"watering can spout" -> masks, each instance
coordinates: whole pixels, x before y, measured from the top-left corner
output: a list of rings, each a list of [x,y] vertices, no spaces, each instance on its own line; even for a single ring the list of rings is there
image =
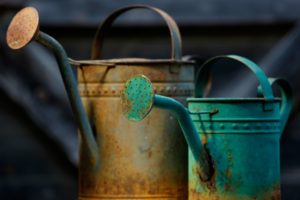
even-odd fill
[[[206,148],[201,142],[200,137],[192,120],[189,114],[188,109],[184,107],[181,103],[171,98],[159,95],[155,95],[152,85],[150,81],[147,77],[141,75],[132,78],[127,81],[124,89],[121,96],[122,104],[122,109],[125,116],[130,120],[135,121],[139,121],[143,119],[148,115],[151,110],[153,106],[170,111],[174,114],[178,121],[183,132],[184,136],[191,151],[195,159],[198,163],[198,170],[200,177],[203,181],[207,181],[211,178],[213,170],[211,160]]]
[[[99,162],[98,147],[95,139],[87,116],[83,107],[77,87],[77,83],[70,64],[69,64],[67,55],[60,43],[50,36],[38,30],[39,24],[38,12],[35,8],[31,7],[26,7],[17,13],[12,20],[8,28],[7,35],[7,42],[9,47],[13,49],[19,49],[24,47],[28,44],[33,40],[35,40],[53,52],[58,63],[59,67],[67,92],[70,101],[77,123],[79,126],[82,142],[85,143],[88,148],[91,163],[97,168],[99,167]]]

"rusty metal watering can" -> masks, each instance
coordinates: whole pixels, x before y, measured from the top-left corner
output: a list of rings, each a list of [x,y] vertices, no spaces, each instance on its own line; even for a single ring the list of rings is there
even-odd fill
[[[212,199],[280,199],[280,170],[279,141],[291,110],[292,102],[291,88],[287,82],[281,79],[268,79],[262,70],[253,62],[243,57],[232,55],[214,57],[203,64],[197,76],[195,90],[195,97],[187,98],[188,108],[184,107],[181,103],[171,98],[155,94],[149,79],[144,76],[137,76],[129,79],[125,85],[122,95],[122,104],[123,112],[128,119],[138,121],[145,118],[151,110],[153,106],[171,111],[178,120],[189,147],[189,200]],[[230,60],[241,63],[252,71],[260,82],[260,86],[258,90],[259,97],[255,98],[204,98],[203,93],[209,70],[218,60]],[[271,85],[277,83],[281,90],[282,98],[274,98]]]
[[[38,30],[39,19],[37,11],[31,7],[23,9],[15,16],[10,25],[7,34],[7,40],[10,47],[14,49],[20,49],[33,40],[35,40],[53,51],[56,57],[80,131],[81,140],[80,149],[80,165],[79,176],[80,182],[79,186],[80,199],[187,199],[187,166],[188,150],[177,121],[167,112],[154,111],[148,118],[141,123],[129,123],[122,115],[119,97],[125,81],[134,75],[143,73],[153,81],[156,92],[160,94],[171,96],[180,101],[184,102],[186,98],[191,95],[194,89],[194,62],[181,59],[181,38],[177,25],[169,15],[160,9],[144,5],[134,5],[119,9],[109,16],[98,30],[92,48],[92,60],[77,61],[69,59],[61,45],[50,36]],[[131,58],[121,59],[95,60],[101,57],[101,48],[106,31],[117,17],[123,13],[133,9],[147,9],[161,16],[167,24],[171,35],[172,52],[171,59],[135,59]],[[77,66],[78,83],[74,76],[70,64]]]

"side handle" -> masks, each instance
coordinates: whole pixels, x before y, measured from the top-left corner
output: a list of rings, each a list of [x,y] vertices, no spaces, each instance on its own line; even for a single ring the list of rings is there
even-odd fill
[[[271,86],[274,86],[275,84],[279,87],[281,95],[281,100],[280,115],[281,133],[282,134],[285,127],[291,111],[292,110],[293,102],[294,101],[292,89],[289,83],[289,82],[284,79],[280,78],[269,78],[268,80]],[[258,95],[261,96],[262,96],[262,90],[260,85],[258,88]]]

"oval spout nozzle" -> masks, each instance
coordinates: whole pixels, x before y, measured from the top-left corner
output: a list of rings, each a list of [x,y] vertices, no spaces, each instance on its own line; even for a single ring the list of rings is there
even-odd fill
[[[99,164],[98,148],[97,144],[93,135],[92,129],[89,122],[88,118],[83,107],[77,87],[77,83],[73,72],[70,64],[69,64],[67,55],[63,48],[55,39],[48,35],[44,33],[39,31],[39,18],[38,13],[36,9],[32,7],[26,7],[17,13],[12,20],[8,28],[7,35],[6,39],[9,47],[13,49],[19,49],[24,47],[28,44],[33,40],[35,40],[52,51],[55,55],[64,83],[76,120],[80,130],[82,142],[87,145],[90,159],[97,169]]]
[[[130,120],[135,121],[139,121],[145,118],[149,113],[153,107],[164,109],[171,111],[176,117],[179,123],[189,147],[191,150],[195,160],[199,163],[199,172],[201,179],[205,181],[209,180],[212,175],[212,164],[207,150],[201,142],[200,137],[192,120],[187,109],[183,105],[177,101],[171,98],[159,95],[155,95],[152,85],[150,81],[147,77],[142,75],[131,78],[127,81],[121,96],[122,110],[125,116]]]

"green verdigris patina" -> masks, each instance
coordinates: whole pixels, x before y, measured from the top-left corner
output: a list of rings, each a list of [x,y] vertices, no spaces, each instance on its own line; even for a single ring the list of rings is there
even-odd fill
[[[243,57],[232,55],[215,57],[204,63],[197,75],[195,90],[195,97],[187,98],[188,108],[183,107],[180,103],[168,97],[153,94],[150,88],[151,84],[149,80],[142,76],[130,79],[123,92],[122,101],[125,115],[135,121],[143,119],[149,112],[152,106],[169,110],[176,116],[182,129],[189,147],[189,200],[210,199],[280,199],[280,138],[291,110],[292,102],[292,94],[288,83],[281,79],[268,79],[262,70],[253,62]],[[220,60],[230,60],[241,63],[253,72],[259,81],[260,85],[257,98],[203,98],[203,93],[210,67]],[[280,87],[282,98],[274,98],[271,86],[276,83]],[[126,107],[129,101],[134,107]]]
[[[143,119],[151,110],[154,98],[154,92],[152,88],[152,85],[150,81],[147,77],[140,75],[142,76],[136,76],[131,79],[125,83],[124,91],[121,96],[122,100],[122,104],[123,112],[127,118],[133,121],[138,121]]]

